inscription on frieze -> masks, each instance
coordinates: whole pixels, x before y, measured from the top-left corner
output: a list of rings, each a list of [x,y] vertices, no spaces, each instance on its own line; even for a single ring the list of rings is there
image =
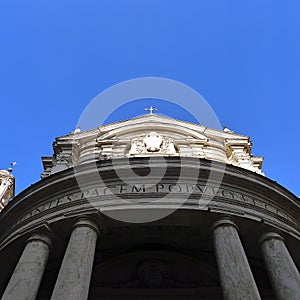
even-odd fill
[[[101,201],[99,197],[112,195],[121,196],[119,195],[133,196],[136,194],[142,194],[153,197],[155,200],[155,195],[160,196],[168,194],[189,194],[194,197],[209,196],[224,198],[229,200],[241,202],[245,205],[249,205],[271,212],[287,219],[291,218],[282,211],[271,205],[263,202],[250,195],[227,189],[198,184],[176,183],[177,184],[166,183],[153,184],[155,185],[147,184],[136,184],[130,185],[122,184],[92,188],[82,191],[51,200],[35,208],[18,219],[17,224],[19,224],[28,219],[39,214],[65,204],[76,201],[85,199],[98,201],[97,197]],[[104,200],[107,198],[101,198]]]

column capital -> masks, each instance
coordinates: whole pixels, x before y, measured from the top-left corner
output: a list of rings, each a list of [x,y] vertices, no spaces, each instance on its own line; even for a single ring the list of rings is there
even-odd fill
[[[233,227],[237,230],[239,229],[235,222],[233,217],[224,215],[216,219],[216,220],[212,226],[211,229],[211,231],[215,230],[218,227],[229,226]]]
[[[50,234],[40,233],[35,232],[27,239],[27,243],[29,243],[33,241],[44,242],[42,243],[46,244],[50,249],[52,245],[52,238]]]
[[[278,231],[269,231],[264,233],[263,233],[259,241],[260,244],[264,243],[266,241],[274,239],[283,241],[284,243],[285,241],[285,240],[280,234]]]
[[[94,230],[97,233],[98,237],[100,233],[99,229],[99,225],[97,221],[95,219],[87,217],[81,217],[77,219],[73,226],[74,229],[78,227],[88,227]]]

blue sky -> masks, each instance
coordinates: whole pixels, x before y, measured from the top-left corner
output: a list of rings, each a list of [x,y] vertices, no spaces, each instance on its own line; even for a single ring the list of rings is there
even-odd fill
[[[265,156],[264,171],[266,175],[300,196],[299,174],[300,166],[299,149],[300,39],[300,0],[205,0],[184,1],[168,0],[101,0],[1,0],[0,5],[0,67],[1,135],[0,168],[7,168],[11,161],[18,161],[14,171],[18,192],[38,180],[43,168],[39,157],[52,155],[52,143],[57,136],[64,135],[73,130],[82,112],[92,99],[104,90],[122,81],[140,77],[160,77],[173,79],[188,85],[202,95],[211,106],[222,124],[239,133],[252,136],[254,155]],[[171,116],[178,112],[161,105],[159,113]],[[124,112],[124,118],[132,116],[133,111],[130,105]],[[118,120],[119,115],[115,114],[110,120]],[[136,114],[143,114],[142,110]]]

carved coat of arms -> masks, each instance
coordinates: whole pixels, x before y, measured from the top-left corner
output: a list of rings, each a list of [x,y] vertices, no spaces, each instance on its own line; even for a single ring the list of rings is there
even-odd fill
[[[173,155],[171,154],[176,154],[176,151],[173,140],[171,138],[159,135],[157,132],[151,132],[146,135],[147,136],[142,136],[138,138],[133,139],[131,143],[131,147],[129,153],[130,155],[134,155],[152,153],[159,153]]]

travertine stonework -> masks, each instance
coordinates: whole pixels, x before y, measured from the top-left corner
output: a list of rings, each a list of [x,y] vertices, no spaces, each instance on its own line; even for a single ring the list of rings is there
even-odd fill
[[[262,158],[251,156],[251,142],[249,137],[236,134],[227,129],[221,131],[152,114],[138,118],[102,126],[95,129],[81,132],[78,128],[71,134],[55,139],[53,157],[43,158],[44,168],[43,179],[27,188],[10,201],[0,215],[0,259],[1,265],[0,296],[4,300],[38,299],[123,300],[157,299],[172,300],[249,300],[300,300],[300,278],[299,274],[300,258],[300,199],[275,182],[261,175]]]
[[[14,177],[9,171],[5,170],[0,170],[0,212],[8,203],[14,196],[14,195],[15,187],[14,189],[15,179]]]
[[[44,171],[42,177],[47,176],[76,165],[100,159],[104,159],[128,157],[166,156],[195,157],[218,161],[250,170],[259,174],[263,174],[261,170],[263,159],[262,157],[254,157],[251,153],[252,142],[248,136],[236,134],[228,130],[221,131],[208,128],[204,126],[177,120],[159,115],[151,114],[145,116],[101,126],[91,130],[81,132],[77,131],[68,135],[57,138],[54,144],[54,153],[53,157],[43,157]]]

